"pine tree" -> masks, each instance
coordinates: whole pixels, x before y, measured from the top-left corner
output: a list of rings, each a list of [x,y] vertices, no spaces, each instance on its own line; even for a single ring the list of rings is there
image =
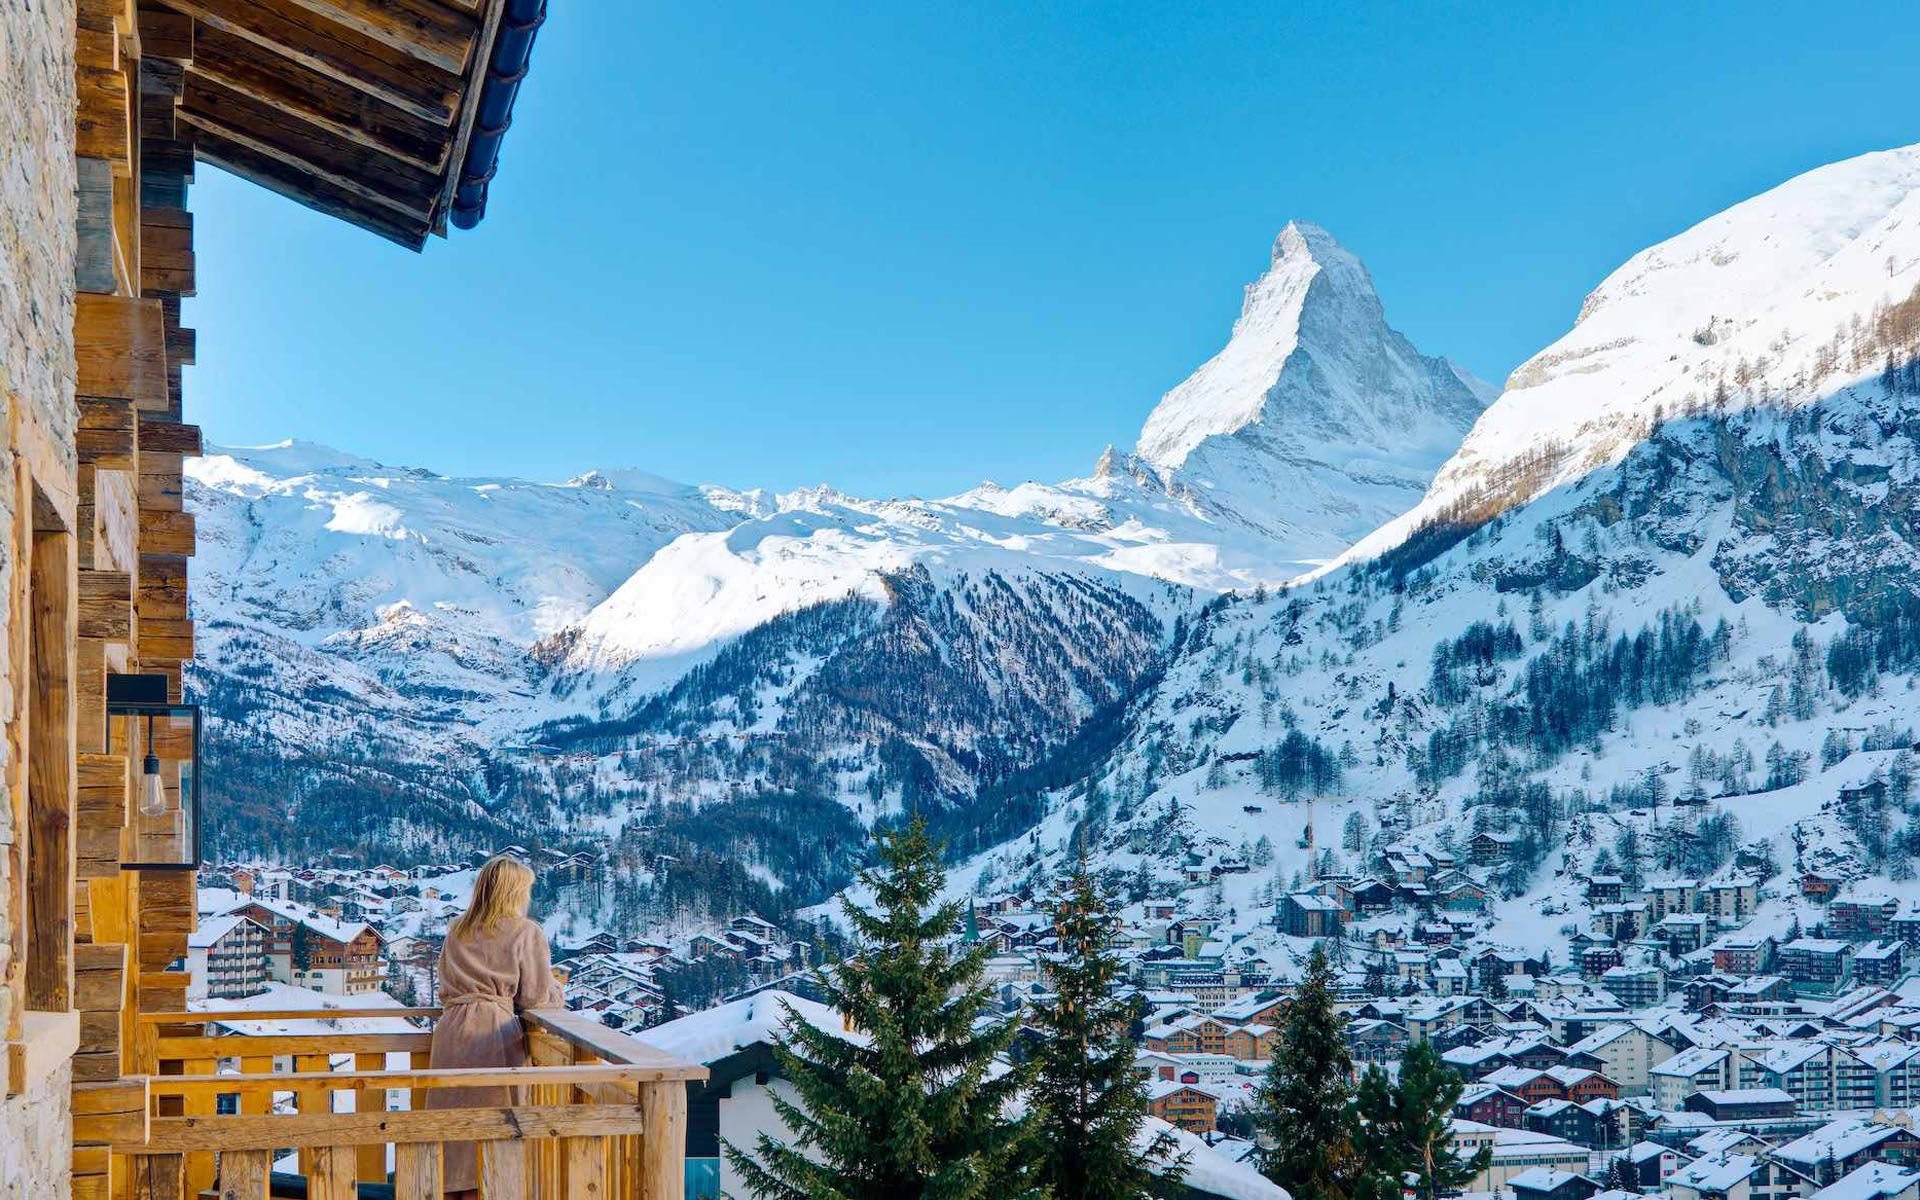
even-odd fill
[[[1043,1035],[1031,1061],[1035,1072],[1028,1094],[1039,1113],[1044,1178],[1054,1200],[1134,1200],[1156,1183],[1148,1164],[1158,1164],[1160,1186],[1176,1183],[1184,1170],[1172,1132],[1163,1130],[1142,1150],[1135,1150],[1135,1140],[1149,1112],[1146,1080],[1134,1065],[1139,1043],[1133,1030],[1136,1007],[1113,992],[1125,973],[1108,945],[1117,922],[1104,893],[1082,865],[1050,907],[1060,953],[1043,961],[1042,972],[1051,996],[1033,1006],[1029,1022]]]
[[[1360,1165],[1354,1141],[1352,1062],[1344,1037],[1343,1022],[1333,1004],[1331,967],[1319,945],[1314,946],[1305,977],[1283,1016],[1272,1061],[1255,1097],[1255,1123],[1263,1144],[1260,1167],[1264,1175],[1288,1190],[1295,1200],[1349,1200],[1353,1198]]]
[[[938,900],[945,881],[937,844],[918,817],[907,827],[877,834],[879,866],[862,871],[858,879],[873,896],[871,909],[846,901],[842,908],[860,943],[859,954],[815,975],[817,984],[860,1041],[812,1025],[790,1012],[774,1042],[777,1060],[798,1101],[773,1094],[773,1106],[793,1139],[784,1143],[762,1132],[752,1154],[729,1144],[724,1151],[754,1196],[767,1200],[918,1200],[993,1200],[1041,1197],[1032,1117],[1010,1119],[1007,1105],[1024,1081],[1023,1071],[999,1069],[995,1061],[1012,1042],[1013,1025],[977,1027],[991,1000],[982,978],[988,945],[958,943],[962,905]]]

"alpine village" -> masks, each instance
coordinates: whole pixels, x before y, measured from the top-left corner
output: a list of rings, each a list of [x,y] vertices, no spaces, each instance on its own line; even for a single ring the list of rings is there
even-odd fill
[[[1493,387],[1394,332],[1361,262],[1319,225],[1286,224],[1225,348],[1159,402],[1131,452],[1108,448],[1086,479],[981,488],[940,501],[674,485],[636,472],[592,471],[561,484],[443,476],[305,443],[221,449],[194,424],[195,175],[212,168],[407,250],[456,255],[484,213],[548,0],[10,0],[0,7],[0,400],[5,409],[0,868],[0,1196],[48,1200],[440,1200],[449,1145],[478,1143],[483,1199],[1428,1200],[1920,1200],[1920,262],[1920,146],[1864,155],[1786,181],[1630,258],[1588,297],[1572,330]],[[564,1002],[524,1010],[524,1066],[433,1067],[445,940],[500,855],[528,866]],[[464,1087],[502,1099],[437,1107],[432,1096]]]

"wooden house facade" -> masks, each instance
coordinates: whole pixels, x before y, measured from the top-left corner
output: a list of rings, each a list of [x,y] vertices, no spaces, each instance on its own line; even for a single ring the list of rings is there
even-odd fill
[[[198,343],[181,310],[197,288],[190,187],[207,163],[411,249],[479,220],[545,5],[544,0],[34,0],[0,7],[0,274],[0,393],[6,452],[0,460],[0,604],[0,764],[9,801],[0,810],[0,1181],[15,1194],[55,1200],[199,1196],[265,1197],[275,1151],[296,1148],[307,1195],[345,1200],[361,1181],[388,1180],[399,1197],[437,1197],[443,1112],[384,1112],[378,1126],[335,1109],[336,1093],[378,1096],[390,1055],[415,1055],[402,1087],[416,1097],[448,1082],[426,1069],[427,1010],[408,1034],[261,1037],[239,1055],[188,1008],[185,962],[196,923],[194,848],[178,824],[157,830],[134,799],[146,751],[161,761],[167,812],[184,811],[192,737],[164,733],[153,746],[129,745],[132,722],[108,719],[108,678],[137,675],[175,706],[196,640],[187,598],[196,522],[183,503],[183,463],[202,449],[185,380]],[[528,1021],[534,1065],[513,1077],[541,1102],[533,1108],[465,1110],[463,1134],[484,1143],[488,1196],[680,1197],[686,1082],[705,1074],[562,1012]],[[299,1114],[275,1115],[273,1095],[300,1094]]]

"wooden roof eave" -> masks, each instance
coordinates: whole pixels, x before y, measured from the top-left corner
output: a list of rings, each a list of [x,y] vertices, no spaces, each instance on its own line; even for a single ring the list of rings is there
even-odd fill
[[[507,0],[140,0],[149,9],[191,17],[195,36],[176,115],[196,156],[316,209],[418,251],[429,233],[443,233]]]

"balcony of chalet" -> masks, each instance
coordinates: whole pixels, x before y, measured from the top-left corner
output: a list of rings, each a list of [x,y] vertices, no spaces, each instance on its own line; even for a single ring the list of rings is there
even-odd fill
[[[559,1200],[564,1197],[660,1200],[683,1197],[688,1087],[709,1073],[566,1010],[535,1011],[524,1018],[531,1064],[521,1068],[436,1070],[427,1066],[436,1008],[325,1010],[334,1027],[322,1032],[279,1032],[319,1024],[315,1009],[279,1011],[215,1006],[215,1010],[138,1013],[131,1054],[136,1070],[116,1088],[92,1093],[97,1111],[75,1116],[109,1135],[111,1152],[125,1160],[128,1194],[137,1197],[309,1197],[324,1200],[441,1200],[441,1147],[452,1140],[478,1142],[485,1200]],[[428,1108],[427,1099],[436,1089],[502,1085],[519,1089],[511,1106]]]
[[[526,1017],[531,1064],[514,1070],[431,1070],[427,1062],[436,1010],[380,1010],[398,1024],[372,1033],[313,1022],[314,1012],[245,1012],[253,1024],[287,1018],[299,1032],[238,1032],[211,1009],[190,1009],[179,961],[196,924],[193,824],[184,818],[201,792],[195,726],[116,721],[110,679],[143,680],[157,706],[188,707],[195,632],[187,598],[197,531],[183,500],[183,460],[202,449],[189,398],[197,331],[182,325],[182,301],[197,294],[190,190],[197,167],[207,163],[410,249],[480,221],[547,0],[70,0],[75,30],[50,39],[46,58],[71,54],[75,90],[42,89],[74,109],[75,226],[45,240],[72,256],[74,416],[15,408],[16,520],[8,630],[21,701],[4,718],[12,828],[31,831],[7,849],[22,906],[11,913],[16,962],[3,1015],[7,1097],[31,1092],[71,1067],[72,1195],[90,1200],[261,1200],[270,1195],[439,1200],[443,1145],[479,1143],[486,1200],[574,1197],[680,1200],[688,1088],[707,1074],[564,1010]],[[503,1085],[516,1089],[508,1106],[429,1108],[426,1099],[441,1089]],[[378,986],[380,966],[347,960],[355,984]]]

